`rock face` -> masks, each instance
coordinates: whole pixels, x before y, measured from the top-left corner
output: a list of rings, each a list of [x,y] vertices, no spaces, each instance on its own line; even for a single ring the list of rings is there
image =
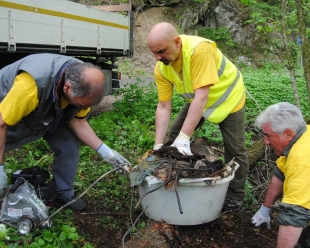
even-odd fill
[[[244,24],[249,18],[250,11],[243,6],[240,1],[230,0],[151,0],[153,1],[145,0],[132,0],[131,3],[136,17],[139,12],[144,12],[148,10],[163,7],[167,9],[178,8],[182,9],[182,13],[178,19],[178,25],[183,33],[192,34],[196,35],[193,26],[198,24],[207,27],[216,28],[223,27],[227,27],[230,34],[234,42],[241,45],[252,46],[255,42],[256,36],[254,26],[251,24]],[[119,1],[113,0],[102,0],[100,5],[120,4]],[[96,2],[95,0],[70,0],[82,3]]]
[[[238,44],[251,46],[253,42],[254,32],[254,27],[249,24],[245,24],[245,22],[249,17],[249,13],[236,1],[232,2],[228,0],[220,1],[216,1],[210,0],[203,3],[198,3],[187,6],[182,17],[180,19],[180,24],[181,28],[184,33],[189,32],[192,26],[198,24],[208,27],[215,28],[223,27],[227,27],[230,34],[233,40]]]
[[[223,27],[227,27],[230,34],[235,43],[242,45],[252,46],[254,34],[254,26],[250,24],[245,24],[245,22],[249,17],[249,11],[245,9],[239,1],[229,0],[209,0],[201,1],[197,0],[193,1],[183,0],[173,0],[159,1],[161,0],[147,1],[137,0],[133,2],[133,7],[137,10],[146,9],[154,7],[160,7],[173,8],[181,5],[184,10],[178,21],[182,32],[189,34],[194,32],[192,26],[199,24],[206,27],[216,28]]]

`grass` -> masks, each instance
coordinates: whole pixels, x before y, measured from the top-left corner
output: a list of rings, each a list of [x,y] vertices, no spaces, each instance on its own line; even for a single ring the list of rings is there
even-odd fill
[[[137,82],[124,89],[119,90],[118,94],[124,97],[115,103],[113,110],[92,118],[89,122],[101,139],[108,145],[119,152],[135,165],[144,152],[152,148],[154,141],[154,118],[157,102],[156,88],[153,84],[145,88],[137,78]],[[271,104],[283,101],[294,102],[288,71],[267,69],[255,70],[246,67],[242,72],[246,87],[251,96],[247,95],[246,106],[246,125],[252,126],[257,114]],[[61,212],[54,216],[51,229],[45,230],[38,228],[27,236],[19,236],[14,229],[8,228],[6,234],[12,239],[8,241],[0,234],[0,247],[92,247],[90,243],[85,243],[72,223],[73,213],[69,210]],[[113,208],[117,210],[128,210],[132,199],[132,193],[129,187],[128,174],[117,174],[113,177],[109,177],[99,182],[87,192],[86,197],[90,199],[95,199],[106,207]],[[52,163],[53,156],[44,140],[40,139],[19,149],[7,153],[5,157],[5,168],[9,177],[14,171],[35,165],[49,170]],[[75,183],[76,192],[82,192],[99,177],[111,169],[110,165],[106,164],[98,154],[87,146],[81,147],[79,168]],[[210,144],[220,147],[223,141],[217,125],[209,123],[202,127],[197,136],[207,140]],[[307,92],[304,77],[297,77],[302,111],[305,116],[310,116],[307,100]],[[177,114],[184,100],[174,94],[172,118]],[[117,229],[122,225],[107,217],[101,220],[102,224],[107,228]],[[247,206],[255,200],[251,194],[252,187],[247,180]],[[252,144],[253,134],[248,130],[246,134],[248,147]],[[136,229],[143,228],[145,222],[137,223]],[[299,70],[297,75],[303,75]]]

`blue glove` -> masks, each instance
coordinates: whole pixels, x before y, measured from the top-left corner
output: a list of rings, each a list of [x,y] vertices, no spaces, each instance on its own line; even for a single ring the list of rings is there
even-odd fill
[[[126,159],[117,152],[116,151],[109,148],[106,144],[102,143],[100,147],[97,150],[97,151],[102,157],[105,161],[106,162],[113,166],[113,168],[120,168],[120,164],[125,164],[125,163],[129,166],[131,166],[127,159]],[[121,168],[118,172],[122,172]]]
[[[185,134],[181,130],[178,136],[175,140],[171,146],[176,147],[181,154],[186,155],[194,155],[191,153],[190,144],[190,137]]]
[[[251,219],[253,224],[257,227],[261,226],[264,222],[265,224],[266,222],[268,229],[271,229],[270,220],[270,215],[271,209],[266,207],[262,204],[260,208],[257,212]]]
[[[0,199],[1,199],[5,196],[7,187],[8,187],[8,183],[7,176],[4,170],[4,165],[2,164],[0,164]]]

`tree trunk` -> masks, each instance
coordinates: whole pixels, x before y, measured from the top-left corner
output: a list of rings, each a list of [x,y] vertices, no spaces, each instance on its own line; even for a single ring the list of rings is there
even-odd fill
[[[293,94],[295,102],[295,104],[300,110],[300,102],[297,86],[296,78],[295,74],[295,70],[293,67],[289,69],[290,74],[290,78],[292,86]]]
[[[308,99],[309,109],[310,107],[310,47],[306,32],[306,14],[305,7],[303,3],[305,1],[301,0],[296,0],[296,5],[298,20],[298,25],[299,33],[301,40],[302,61],[304,70],[304,74],[307,87],[308,95]]]
[[[248,150],[249,165],[251,166],[252,165],[264,156],[265,152],[265,146],[262,138],[261,140],[255,141],[251,147]]]
[[[285,66],[289,70],[290,74],[290,78],[292,87],[293,94],[295,102],[295,104],[300,110],[300,101],[297,86],[295,74],[294,65],[294,61],[290,46],[289,45],[289,41],[287,36],[287,32],[288,28],[285,19],[285,17],[287,13],[287,0],[282,0],[281,11],[281,32],[283,43],[283,50],[284,58],[287,62]]]

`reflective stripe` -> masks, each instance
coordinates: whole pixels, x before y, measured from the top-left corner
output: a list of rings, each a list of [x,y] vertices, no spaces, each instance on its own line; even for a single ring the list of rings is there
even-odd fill
[[[184,94],[180,94],[180,96],[186,99],[193,99],[195,95],[194,93],[182,93]]]
[[[219,69],[218,72],[218,77],[221,77],[224,72],[226,65],[226,58],[223,54],[222,56],[223,58]]]
[[[233,83],[232,83],[222,96],[211,106],[203,112],[203,117],[206,119],[208,119],[217,107],[223,103],[228,97],[237,83],[240,77],[240,73],[238,69],[237,74],[237,76]]]
[[[223,57],[220,67],[218,71],[218,77],[221,77],[224,72],[226,65],[226,58],[223,54],[222,58]],[[195,95],[194,93],[182,93],[184,94],[180,94],[180,96],[186,99],[193,99]],[[238,73],[237,77],[239,78],[240,76]],[[229,93],[233,90],[231,88],[231,91]],[[225,98],[226,99],[228,96]],[[161,70],[160,71],[161,73]],[[239,74],[239,71],[238,72]],[[228,89],[229,91],[229,88]]]
[[[15,9],[23,11],[32,12],[40,14],[47,15],[53,17],[53,16],[57,17],[70,19],[85,22],[91,23],[108,26],[122,29],[129,30],[129,25],[124,25],[101,20],[87,17],[79,16],[81,15],[76,15],[50,9],[39,8],[31,5],[25,5],[17,3],[11,3],[8,1],[0,1],[0,7]]]

